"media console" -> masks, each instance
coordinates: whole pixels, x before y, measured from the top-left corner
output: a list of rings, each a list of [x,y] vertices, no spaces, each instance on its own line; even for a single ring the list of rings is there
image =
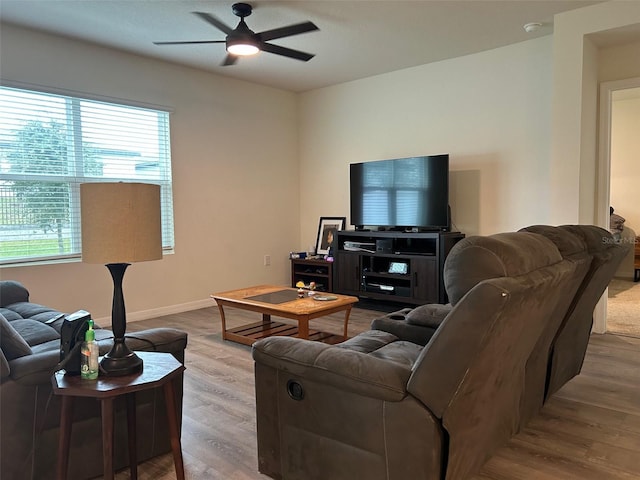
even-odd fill
[[[346,295],[411,304],[438,303],[448,303],[442,275],[445,259],[451,249],[465,235],[459,232],[441,232],[351,231],[346,230],[337,232],[333,266],[334,280],[334,291]]]

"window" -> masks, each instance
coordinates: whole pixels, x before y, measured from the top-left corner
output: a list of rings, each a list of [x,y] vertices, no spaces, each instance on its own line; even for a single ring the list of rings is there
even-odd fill
[[[143,182],[161,185],[163,245],[165,251],[172,250],[174,244],[170,149],[169,138],[169,112],[7,87],[0,87],[0,265],[74,258],[81,257],[80,209],[79,184],[89,182]]]

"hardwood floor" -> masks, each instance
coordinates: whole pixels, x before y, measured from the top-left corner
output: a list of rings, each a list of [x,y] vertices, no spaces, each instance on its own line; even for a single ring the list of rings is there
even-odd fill
[[[492,457],[473,480],[579,480],[640,479],[640,339],[607,334],[592,336],[582,373],[557,393],[530,424]],[[253,363],[249,347],[222,340],[219,314],[216,307],[204,309],[128,324],[128,333],[154,327],[168,326],[188,331],[189,337],[186,358],[182,444],[187,480],[214,479],[237,480],[269,478],[257,473]],[[171,455],[167,454],[139,466],[139,479],[167,480],[176,478]],[[353,309],[348,334],[354,335],[368,328],[370,321],[382,313],[363,309]],[[340,333],[343,315],[336,314],[313,322],[323,330]],[[230,327],[255,320],[255,314],[230,309],[226,319]],[[118,480],[130,478],[127,470],[117,473]]]

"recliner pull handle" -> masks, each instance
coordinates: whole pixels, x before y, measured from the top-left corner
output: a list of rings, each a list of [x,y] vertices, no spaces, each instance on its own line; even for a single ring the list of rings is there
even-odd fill
[[[302,386],[298,381],[291,379],[287,381],[287,392],[290,397],[294,400],[299,401],[303,400],[304,396],[304,390]]]

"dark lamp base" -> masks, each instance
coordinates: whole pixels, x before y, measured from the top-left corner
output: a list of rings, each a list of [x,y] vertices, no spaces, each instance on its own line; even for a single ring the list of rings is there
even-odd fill
[[[142,371],[143,361],[132,351],[126,346],[124,338],[115,338],[113,347],[102,359],[100,363],[100,370],[103,375],[110,376],[121,376],[136,373]]]
[[[104,356],[100,363],[100,373],[109,376],[122,376],[140,372],[143,370],[143,361],[135,353],[131,352],[128,356],[116,358],[112,357],[108,354]]]

